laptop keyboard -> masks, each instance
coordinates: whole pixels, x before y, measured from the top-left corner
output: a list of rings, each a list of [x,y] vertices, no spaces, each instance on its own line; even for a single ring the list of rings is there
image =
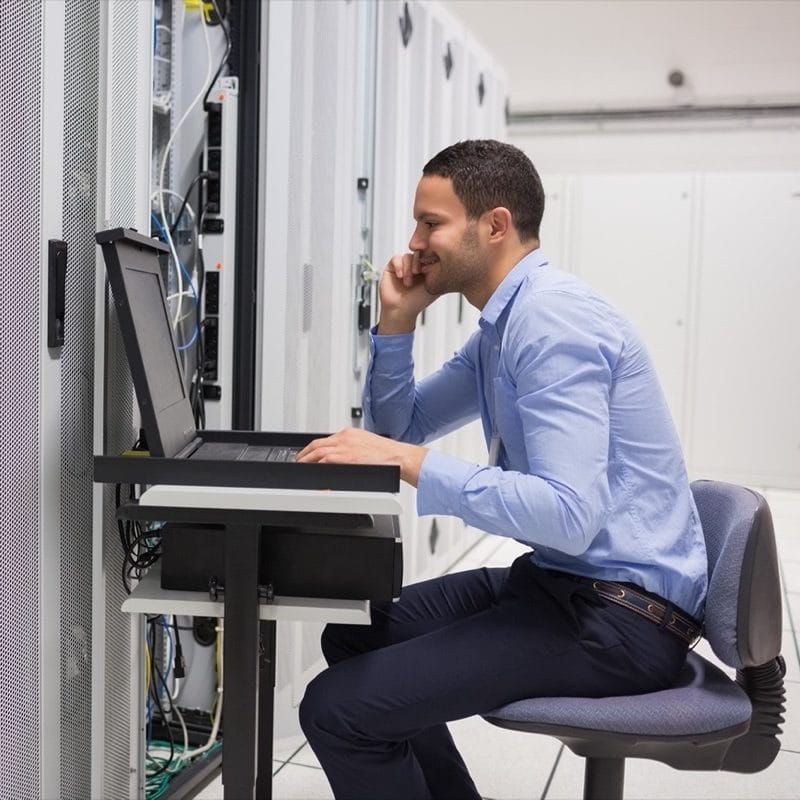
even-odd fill
[[[249,445],[239,442],[204,442],[190,457],[196,460],[238,460],[264,462],[294,462],[296,456],[303,447],[268,445]]]
[[[295,456],[300,452],[300,448],[284,447],[273,447],[268,449],[270,451],[266,458],[267,461],[278,462],[292,462],[295,460]]]
[[[246,448],[239,457],[239,460],[254,461],[283,462],[294,462],[296,454],[300,452],[300,448],[280,446],[257,446],[251,445]]]

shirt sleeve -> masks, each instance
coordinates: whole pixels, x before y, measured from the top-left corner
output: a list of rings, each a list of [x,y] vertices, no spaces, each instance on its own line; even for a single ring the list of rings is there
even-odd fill
[[[369,430],[396,440],[417,444],[424,444],[465,424],[478,416],[478,403],[474,352],[477,341],[476,335],[435,373],[418,382],[414,379],[413,346],[413,334],[378,335],[374,328],[370,333],[370,362],[366,377],[362,401],[364,412],[365,427]]]
[[[480,529],[577,556],[587,549],[607,518],[610,502],[608,478],[610,423],[609,403],[614,359],[615,335],[584,298],[552,292],[524,299],[511,318],[504,336],[501,374],[495,381],[496,420],[502,436],[514,435],[522,438],[521,456],[508,468],[473,465],[444,454],[429,452],[422,465],[417,492],[418,514],[451,514]]]

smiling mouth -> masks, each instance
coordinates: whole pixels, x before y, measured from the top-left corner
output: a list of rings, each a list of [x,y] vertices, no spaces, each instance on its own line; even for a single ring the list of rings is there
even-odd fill
[[[428,268],[439,261],[438,257],[428,258],[420,259],[419,264],[422,271],[426,272]]]

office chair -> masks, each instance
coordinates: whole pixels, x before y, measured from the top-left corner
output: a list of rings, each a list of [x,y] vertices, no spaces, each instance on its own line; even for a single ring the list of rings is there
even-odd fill
[[[709,584],[703,635],[720,661],[737,671],[735,679],[695,652],[691,652],[675,687],[647,694],[593,699],[570,697],[546,697],[517,701],[484,715],[485,720],[502,728],[554,736],[585,760],[584,800],[623,800],[625,758],[644,758],[660,761],[678,769],[751,773],[765,769],[777,755],[783,717],[785,664],[780,654],[782,626],[780,581],[771,512],[763,496],[737,485],[711,481],[695,481],[691,486],[704,532],[708,556]]]

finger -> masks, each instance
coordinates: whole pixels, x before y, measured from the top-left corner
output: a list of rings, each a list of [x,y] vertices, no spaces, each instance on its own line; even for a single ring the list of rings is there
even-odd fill
[[[302,463],[342,463],[346,459],[339,453],[336,448],[327,446],[320,446],[303,458]]]
[[[296,455],[296,461],[304,460],[327,441],[329,437],[312,440]]]
[[[321,456],[320,448],[311,449],[310,447],[306,447],[304,450],[298,453],[295,460],[299,463],[314,463],[319,461]]]
[[[387,264],[387,271],[394,275],[401,280],[404,272],[404,260],[402,255],[394,255]]]
[[[415,276],[419,270],[419,254],[415,252],[413,253],[407,254],[403,257],[404,265],[403,284],[410,289],[415,283]]]

